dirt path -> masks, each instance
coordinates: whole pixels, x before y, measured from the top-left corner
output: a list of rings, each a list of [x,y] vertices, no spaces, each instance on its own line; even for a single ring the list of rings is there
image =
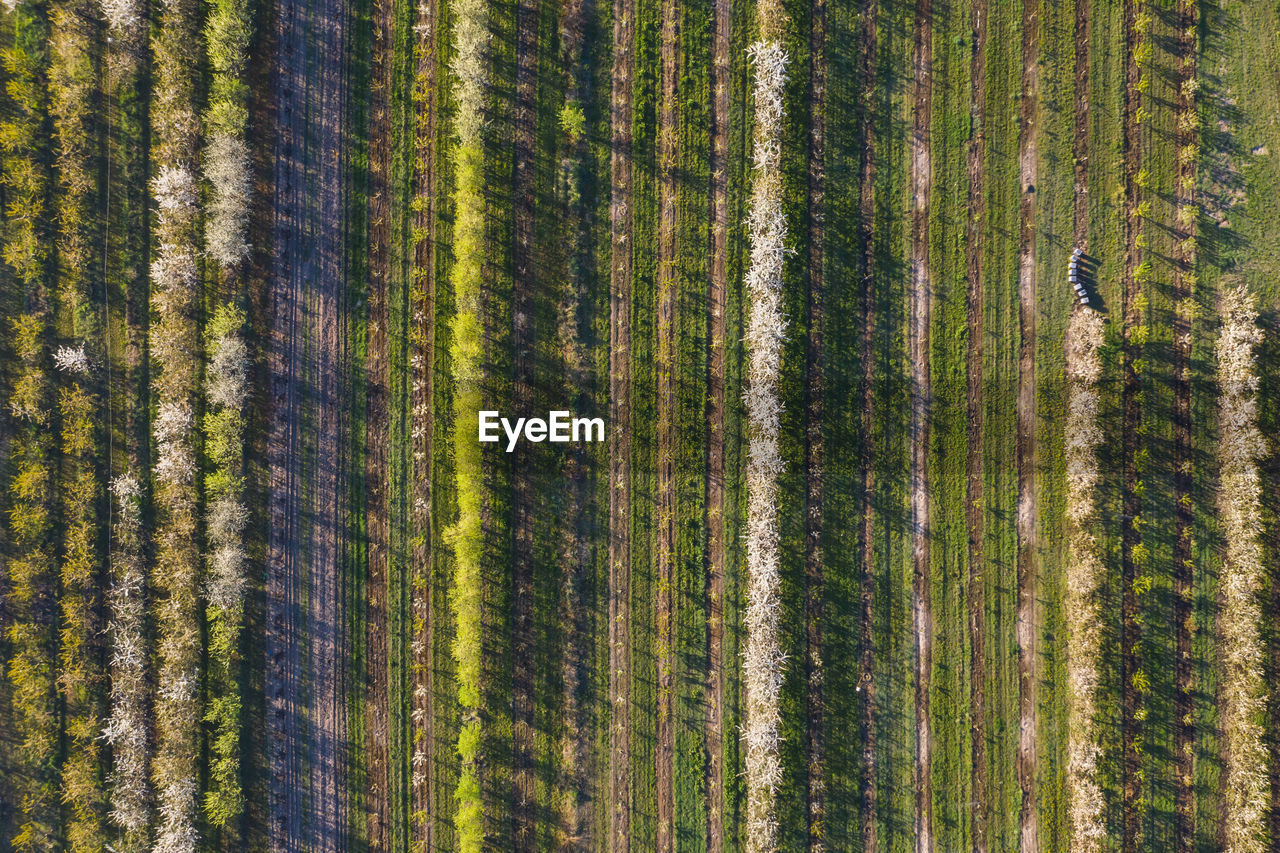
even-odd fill
[[[426,0],[418,5],[415,26],[415,84],[418,88],[415,121],[414,196],[419,203],[414,209],[413,226],[418,237],[414,246],[414,274],[411,293],[412,444],[413,498],[410,513],[414,535],[411,555],[412,671],[411,728],[412,734],[410,839],[413,850],[434,850],[435,777],[434,722],[434,636],[433,585],[434,381],[436,275],[435,267],[436,179],[436,138],[437,58],[434,41],[438,23],[438,0]]]
[[[811,11],[810,42],[810,104],[808,154],[808,219],[807,336],[805,358],[805,521],[804,613],[806,638],[806,735],[807,771],[806,810],[808,849],[813,853],[824,850],[826,798],[825,716],[823,682],[825,603],[824,555],[822,550],[824,450],[824,300],[825,220],[826,0],[814,0]]]
[[[1038,62],[1039,35],[1038,5],[1027,1],[1023,8],[1022,33],[1022,97],[1020,102],[1019,169],[1021,198],[1019,236],[1019,372],[1016,408],[1017,434],[1015,451],[1018,476],[1017,553],[1016,573],[1018,588],[1016,630],[1019,683],[1019,734],[1017,758],[1017,775],[1021,792],[1019,816],[1020,849],[1026,853],[1038,850],[1039,829],[1036,796],[1038,726],[1036,706],[1038,618],[1036,560],[1038,519],[1036,471],[1036,319],[1037,315],[1036,236],[1036,186],[1038,165],[1039,93]]]
[[[968,610],[970,654],[971,797],[973,818],[972,843],[974,853],[986,853],[987,843],[986,667],[986,640],[984,472],[985,421],[983,389],[985,324],[983,252],[986,204],[985,169],[986,144],[985,129],[987,3],[983,0],[973,0],[971,7],[974,31],[970,68],[971,124],[978,132],[968,143],[968,237],[965,250],[968,286],[967,301],[967,417],[966,498],[965,509],[968,533],[968,571],[966,605]]]
[[[675,843],[674,762],[674,703],[675,675],[673,595],[676,535],[676,495],[675,460],[678,447],[676,370],[677,366],[677,290],[679,279],[677,264],[677,177],[679,150],[679,75],[680,3],[676,0],[663,0],[661,30],[661,100],[658,133],[659,199],[656,374],[657,378],[657,423],[656,530],[657,581],[656,608],[657,679],[656,747],[657,853],[672,853]]]
[[[635,0],[614,0],[614,47],[611,102],[611,236],[609,398],[610,452],[609,473],[609,683],[610,725],[608,806],[611,814],[608,849],[617,853],[628,853],[630,834],[630,787],[631,609],[630,605],[631,569],[631,420],[632,182],[632,118],[634,51]]]
[[[390,97],[394,4],[389,0],[375,0],[373,11],[369,143],[369,227],[366,470],[368,550],[368,577],[366,587],[366,713],[365,762],[368,781],[365,789],[369,851],[386,851],[391,847],[390,825],[389,718],[390,714],[388,629],[389,493],[388,463],[389,406],[388,289],[389,283],[391,226],[390,197],[391,140]]]
[[[535,352],[536,277],[533,258],[537,84],[538,0],[518,0],[516,11],[516,51],[514,125],[513,232],[513,325],[514,373],[513,402],[516,412],[532,412]],[[512,565],[514,593],[513,610],[513,837],[516,852],[531,851],[536,841],[535,824],[536,781],[534,771],[537,750],[535,726],[534,555],[534,470],[529,460],[517,459],[513,469],[513,542]]]
[[[929,468],[931,396],[930,357],[930,330],[932,299],[932,281],[929,269],[929,200],[931,185],[932,0],[916,0],[913,63],[914,80],[912,133],[908,152],[910,158],[909,191],[911,210],[908,343],[912,367],[912,398],[910,428],[911,454],[911,523],[914,569],[912,606],[917,655],[915,692],[916,758],[914,771],[916,853],[933,853],[932,818],[930,687],[933,625],[929,549]]]
[[[864,140],[861,147],[859,228],[862,256],[861,305],[863,318],[861,341],[863,367],[861,395],[861,475],[863,519],[860,544],[862,551],[859,597],[859,681],[860,704],[859,723],[862,739],[862,776],[860,781],[862,812],[862,840],[865,853],[872,853],[877,849],[876,818],[877,796],[876,772],[874,607],[876,572],[875,549],[875,514],[872,507],[876,487],[875,468],[875,396],[876,364],[871,355],[875,348],[876,321],[875,186],[876,116],[870,95],[865,95],[859,119]],[[862,80],[864,93],[874,91],[878,46],[878,0],[869,0],[860,25],[863,50]]]
[[[708,375],[708,471],[706,505],[708,532],[708,699],[706,726],[708,822],[707,853],[722,853],[724,846],[724,802],[725,774],[723,750],[726,675],[724,655],[725,537],[725,394],[728,274],[727,269],[728,252],[727,171],[728,162],[731,14],[732,0],[714,0],[711,137],[712,141],[711,182],[711,254],[708,304],[711,351]]]
[[[270,364],[272,401],[268,453],[271,521],[267,571],[267,696],[269,716],[270,846],[273,851],[337,851],[346,847],[345,748],[346,735],[345,678],[347,658],[339,573],[342,517],[338,468],[343,430],[340,384],[344,371],[344,337],[341,331],[346,210],[342,137],[345,124],[345,5],[342,0],[326,0],[314,6],[295,0],[284,0],[277,6],[276,98],[278,123],[274,201],[275,234],[270,291],[272,318]]]

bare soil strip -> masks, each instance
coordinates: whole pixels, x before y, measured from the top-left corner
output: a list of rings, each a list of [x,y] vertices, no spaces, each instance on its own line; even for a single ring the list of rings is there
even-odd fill
[[[1124,259],[1122,313],[1124,324],[1122,405],[1123,409],[1122,441],[1123,501],[1121,554],[1122,616],[1121,647],[1122,673],[1122,831],[1121,848],[1124,853],[1135,853],[1139,847],[1140,758],[1137,743],[1141,736],[1139,714],[1141,698],[1133,683],[1135,674],[1140,668],[1141,636],[1139,604],[1134,585],[1137,573],[1132,553],[1142,538],[1135,522],[1143,509],[1136,489],[1137,477],[1135,457],[1139,444],[1140,406],[1141,381],[1133,363],[1140,354],[1130,335],[1131,330],[1144,322],[1137,310],[1139,287],[1133,275],[1140,259],[1137,243],[1139,223],[1134,213],[1140,198],[1135,179],[1142,145],[1141,129],[1135,119],[1139,96],[1137,85],[1141,71],[1134,57],[1136,0],[1125,0],[1123,13],[1126,91],[1123,108],[1123,158],[1125,173]]]
[[[536,124],[538,0],[519,0],[516,11],[516,64],[514,126],[513,245],[514,272],[513,291],[514,407],[518,413],[531,411],[533,399],[534,361],[535,274],[533,261]],[[513,825],[515,850],[531,851],[536,840],[534,811],[536,795],[534,768],[536,748],[535,713],[534,596],[533,584],[534,566],[534,469],[526,458],[513,466],[513,580],[514,584],[513,669]]]
[[[1036,373],[1035,369],[1037,280],[1036,275],[1036,204],[1034,188],[1037,182],[1039,97],[1038,62],[1038,4],[1027,0],[1023,5],[1022,34],[1022,96],[1020,104],[1019,165],[1020,180],[1019,323],[1020,330],[1016,454],[1018,475],[1017,630],[1019,685],[1019,737],[1017,759],[1017,775],[1021,792],[1019,819],[1020,850],[1026,853],[1038,851],[1038,815],[1036,796],[1038,726],[1036,704],[1038,618],[1036,561],[1038,514],[1036,471]]]
[[[974,31],[970,70],[971,124],[978,132],[969,142],[967,171],[969,183],[968,238],[966,245],[968,350],[967,355],[967,426],[968,430],[966,516],[968,532],[968,576],[966,601],[969,620],[970,662],[970,686],[972,841],[974,853],[985,853],[987,846],[987,766],[986,743],[986,620],[984,546],[985,519],[983,504],[984,407],[983,390],[984,320],[984,279],[982,257],[985,220],[985,129],[987,2],[975,0],[971,3]]]
[[[267,681],[269,717],[270,847],[273,851],[337,851],[347,847],[345,760],[347,647],[343,629],[339,571],[343,510],[338,469],[344,421],[340,382],[345,371],[342,309],[345,263],[346,192],[344,178],[346,7],[343,0],[325,0],[317,5],[285,0],[277,6],[277,105],[279,124],[275,163],[275,235],[270,294],[273,322],[270,357],[272,403],[268,453],[271,521],[267,562]],[[309,416],[303,433],[303,408]]]
[[[814,0],[811,8],[808,179],[808,247],[806,372],[805,399],[806,428],[804,453],[806,470],[804,602],[806,642],[806,738],[807,770],[806,809],[808,849],[815,852],[824,849],[825,787],[826,775],[823,678],[825,603],[824,555],[822,550],[824,450],[824,316],[825,202],[826,10],[826,0]]]
[[[1192,692],[1192,615],[1194,515],[1192,501],[1192,399],[1191,376],[1192,336],[1191,313],[1176,309],[1173,319],[1174,347],[1174,399],[1173,440],[1175,537],[1173,556],[1174,618],[1176,634],[1175,663],[1174,759],[1177,777],[1175,783],[1174,848],[1177,853],[1189,852],[1194,846],[1194,702]],[[1195,109],[1194,98],[1184,84],[1196,78],[1196,45],[1197,5],[1189,0],[1178,2],[1178,53],[1181,61],[1177,105],[1179,114]],[[1182,301],[1193,297],[1187,274],[1194,270],[1195,257],[1178,245],[1174,275],[1174,299],[1180,310]],[[1196,163],[1178,157],[1176,203],[1178,209],[1194,203]],[[1178,243],[1194,235],[1194,222],[1184,223],[1180,216],[1174,225]],[[1195,143],[1195,130],[1179,131],[1178,148]]]
[[[675,677],[673,592],[676,536],[675,529],[676,501],[675,458],[677,450],[677,391],[675,377],[678,353],[676,320],[678,276],[676,247],[679,96],[679,30],[680,4],[675,0],[663,0],[661,31],[661,99],[658,138],[659,196],[657,325],[656,373],[657,377],[657,407],[656,546],[657,556],[656,635],[658,672],[656,742],[657,853],[674,851],[674,695]]]
[[[394,4],[389,0],[374,2],[370,108],[368,322],[366,456],[367,528],[369,536],[366,626],[366,749],[368,840],[370,851],[386,851],[390,848],[388,611],[389,503],[388,485],[389,381],[388,320],[389,246],[391,236],[390,189],[390,94]]]
[[[611,241],[609,395],[610,452],[609,475],[609,697],[610,705],[609,788],[610,823],[608,849],[617,853],[628,852],[630,835],[630,784],[631,610],[630,606],[631,566],[630,530],[631,478],[631,359],[632,233],[631,193],[632,173],[632,124],[635,0],[614,0],[614,48],[611,102]]]
[[[415,533],[411,557],[412,663],[413,690],[411,708],[413,754],[411,790],[413,816],[410,828],[411,849],[423,853],[434,849],[435,766],[433,697],[434,693],[433,532],[435,306],[436,282],[435,227],[437,212],[436,185],[436,153],[437,59],[435,41],[439,13],[437,0],[425,0],[418,5],[415,26],[415,80],[420,92],[416,106],[414,192],[416,202],[413,226],[417,237],[414,249],[414,279],[412,289],[412,433],[413,475],[411,519]]]
[[[860,785],[862,808],[862,840],[865,853],[877,850],[876,831],[877,786],[876,782],[874,605],[875,601],[875,515],[873,511],[873,498],[876,486],[875,469],[875,394],[876,366],[871,354],[875,351],[876,313],[875,203],[875,101],[873,96],[878,50],[878,0],[869,0],[861,24],[863,102],[859,105],[863,140],[860,168],[859,236],[862,253],[862,274],[861,291],[863,322],[861,340],[863,364],[861,396],[861,476],[863,493],[861,543],[862,554],[859,596],[859,681],[860,702],[859,721],[863,747]]]
[[[912,605],[917,654],[915,694],[916,738],[916,759],[914,768],[916,841],[916,853],[933,853],[932,826],[930,684],[933,626],[929,550],[929,422],[931,406],[930,339],[932,281],[929,269],[929,203],[931,175],[932,0],[916,0],[913,64],[914,80],[912,134],[909,147],[909,190],[911,209],[911,248],[909,282],[910,325],[908,336],[912,364],[911,449],[911,520],[914,571]]]
[[[708,470],[706,508],[708,531],[708,702],[706,726],[708,822],[707,853],[722,853],[724,846],[724,710],[726,675],[724,656],[725,536],[725,394],[728,274],[727,269],[727,181],[730,72],[731,0],[715,0],[713,13],[711,150],[711,254],[708,305],[711,340],[708,376]]]

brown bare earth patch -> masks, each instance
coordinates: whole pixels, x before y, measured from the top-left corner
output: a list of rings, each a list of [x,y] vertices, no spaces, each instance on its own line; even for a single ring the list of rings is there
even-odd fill
[[[609,395],[610,453],[609,472],[609,604],[608,609],[610,734],[608,787],[610,818],[608,850],[625,853],[630,849],[630,726],[631,666],[630,609],[631,565],[630,530],[631,516],[631,368],[632,224],[631,204],[633,91],[635,0],[614,0],[614,49],[611,102],[611,237]]]
[[[1036,372],[1035,368],[1037,283],[1035,259],[1036,245],[1036,204],[1034,187],[1037,181],[1039,96],[1038,82],[1038,17],[1035,4],[1025,2],[1023,14],[1022,75],[1020,113],[1019,164],[1021,200],[1019,234],[1019,381],[1016,407],[1017,433],[1015,454],[1018,473],[1017,630],[1019,687],[1019,735],[1017,759],[1017,775],[1021,793],[1019,816],[1019,833],[1022,851],[1038,850],[1038,814],[1036,796],[1038,726],[1036,707],[1038,617],[1036,608],[1037,584],[1036,565],[1038,510],[1036,488]]]
[[[911,518],[913,562],[912,612],[916,644],[915,714],[916,722],[914,782],[916,853],[933,853],[932,816],[930,688],[933,623],[931,602],[929,546],[929,427],[931,384],[929,369],[932,283],[928,265],[929,199],[931,183],[932,0],[916,0],[913,60],[913,113],[909,155],[909,192],[911,203],[911,247],[909,281],[910,326],[908,332],[912,369],[912,397],[910,431],[911,453]]]
[[[348,654],[340,571],[346,515],[342,438],[350,429],[340,390],[348,350],[343,323],[347,210],[343,149],[347,119],[345,70],[347,9],[343,0],[325,0],[315,5],[286,0],[276,5],[276,90],[278,125],[275,158],[273,258],[268,296],[272,322],[269,357],[268,474],[270,523],[267,564],[266,684],[268,721],[269,843],[271,851],[337,851],[347,848],[346,681]]]

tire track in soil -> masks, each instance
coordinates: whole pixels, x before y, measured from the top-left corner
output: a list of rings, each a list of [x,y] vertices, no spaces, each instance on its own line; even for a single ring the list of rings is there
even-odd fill
[[[627,853],[630,835],[630,757],[631,639],[630,635],[631,555],[630,541],[631,467],[631,429],[632,175],[632,124],[635,0],[614,0],[613,58],[611,104],[611,179],[610,224],[611,230],[609,400],[610,445],[609,480],[609,600],[608,607],[610,736],[609,741],[609,807],[611,815],[607,848],[615,853]]]
[[[968,143],[968,237],[965,248],[968,285],[967,302],[968,341],[966,379],[968,445],[966,463],[966,526],[968,530],[968,577],[966,600],[969,622],[970,660],[970,688],[972,840],[973,853],[986,853],[987,845],[986,662],[986,616],[984,544],[985,533],[984,492],[984,400],[983,396],[984,350],[984,285],[983,254],[986,207],[984,158],[986,154],[985,128],[987,0],[972,0],[971,9],[974,31],[970,62],[971,127],[978,130]]]
[[[513,240],[513,404],[517,412],[531,412],[534,397],[536,282],[533,259],[537,80],[538,0],[518,0],[516,11],[516,56],[514,117]],[[535,804],[537,793],[534,769],[537,748],[535,726],[534,553],[534,460],[517,458],[512,470],[513,535],[512,570],[514,591],[512,677],[513,701],[513,739],[512,820],[515,851],[531,851],[536,843]]]
[[[825,785],[825,713],[823,687],[824,603],[824,556],[822,546],[823,513],[824,421],[824,352],[825,164],[826,50],[826,0],[813,0],[809,35],[810,105],[808,149],[808,234],[807,321],[804,401],[806,424],[804,443],[805,469],[805,548],[804,593],[806,700],[806,811],[808,850],[816,853],[824,849]]]
[[[863,742],[861,788],[863,850],[867,853],[877,850],[876,819],[877,797],[876,775],[874,614],[875,592],[875,515],[872,508],[875,489],[875,362],[871,355],[875,350],[876,315],[875,198],[876,136],[873,94],[878,53],[878,0],[869,0],[861,24],[861,43],[863,47],[862,87],[860,117],[864,142],[861,148],[859,230],[863,261],[861,291],[863,322],[861,340],[863,359],[861,415],[862,439],[861,455],[862,507],[860,600],[859,625],[860,672],[858,686],[861,697],[859,725]]]
[[[1038,583],[1035,560],[1037,550],[1038,508],[1036,474],[1036,318],[1037,282],[1035,258],[1036,246],[1036,201],[1034,188],[1037,180],[1039,97],[1038,58],[1038,3],[1024,0],[1022,26],[1022,97],[1020,102],[1019,169],[1021,187],[1019,275],[1019,375],[1016,408],[1017,435],[1015,449],[1018,482],[1017,549],[1016,575],[1018,588],[1017,627],[1019,690],[1019,737],[1016,769],[1021,793],[1019,820],[1020,849],[1025,853],[1038,851],[1039,827],[1035,785],[1038,771],[1038,726],[1035,689],[1038,678],[1037,643],[1040,628],[1036,606]]]
[[[269,293],[272,317],[270,366],[272,397],[268,447],[270,526],[267,571],[267,682],[271,851],[337,851],[347,846],[344,766],[346,641],[340,620],[345,610],[338,576],[343,518],[338,463],[343,421],[340,392],[345,342],[341,329],[346,211],[344,169],[346,10],[343,0],[325,0],[314,7],[297,0],[281,0],[276,12],[276,90],[278,129],[275,154],[274,245]]]
[[[390,837],[389,676],[388,574],[389,560],[389,487],[388,476],[389,396],[388,291],[390,271],[389,248],[391,237],[390,194],[390,90],[394,8],[391,0],[375,0],[373,7],[369,144],[369,223],[366,484],[368,547],[368,576],[366,588],[366,650],[367,725],[365,738],[367,783],[368,846],[371,852],[390,849]]]
[[[677,393],[675,375],[678,354],[676,321],[678,276],[676,244],[677,234],[677,178],[679,143],[679,18],[681,7],[678,0],[662,0],[660,64],[662,88],[658,137],[659,199],[656,375],[657,379],[657,413],[656,540],[657,560],[656,641],[657,647],[656,806],[657,853],[672,853],[675,844],[674,761],[674,697],[675,675],[673,594],[676,536],[676,484],[674,467],[677,447]]]
[[[914,783],[916,853],[933,853],[932,820],[930,686],[933,625],[931,602],[929,548],[929,420],[931,412],[930,340],[932,282],[929,270],[929,200],[931,181],[932,0],[916,0],[913,63],[914,78],[912,132],[908,151],[910,159],[909,190],[911,201],[911,240],[908,344],[912,359],[911,444],[911,497],[910,518],[913,548],[913,575],[912,610],[917,653],[914,707],[916,720]]]
[[[727,270],[727,188],[731,18],[732,0],[714,0],[711,136],[712,144],[710,213],[712,218],[709,296],[709,323],[711,347],[707,389],[709,410],[708,471],[706,505],[708,536],[708,702],[706,726],[707,757],[708,853],[722,853],[724,846],[724,705],[727,681],[724,663],[725,529],[725,395],[728,275]]]

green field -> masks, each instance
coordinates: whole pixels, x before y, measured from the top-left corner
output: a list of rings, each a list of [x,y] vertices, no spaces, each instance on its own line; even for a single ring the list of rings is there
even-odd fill
[[[0,22],[0,849],[43,851],[896,851],[1280,851],[1280,212],[1280,7],[1270,0],[989,0],[900,2],[593,0],[11,0]],[[604,421],[603,442],[477,441],[480,410],[526,419],[561,410]],[[1078,249],[1087,306],[1066,280]],[[776,712],[776,733],[746,736]]]

